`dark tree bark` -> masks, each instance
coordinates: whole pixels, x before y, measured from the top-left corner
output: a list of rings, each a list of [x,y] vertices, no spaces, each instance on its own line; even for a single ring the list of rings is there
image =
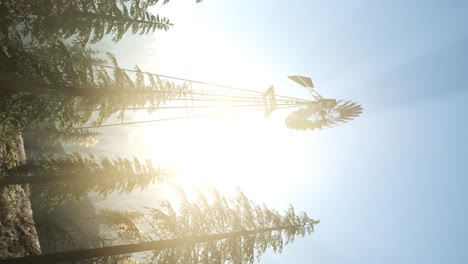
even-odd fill
[[[163,240],[123,245],[113,246],[98,248],[56,253],[33,256],[18,258],[1,260],[3,264],[23,264],[46,263],[50,264],[59,263],[66,261],[75,261],[95,258],[99,258],[145,251],[155,251],[172,248],[219,240],[241,237],[245,237],[262,233],[282,230],[292,228],[297,228],[302,226],[281,226],[281,227],[257,229],[258,230],[241,231],[209,235]]]

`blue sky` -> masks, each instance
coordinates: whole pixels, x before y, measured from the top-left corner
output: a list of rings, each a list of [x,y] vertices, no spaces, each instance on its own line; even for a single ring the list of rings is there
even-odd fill
[[[285,77],[294,73],[312,77],[319,92],[327,97],[354,100],[363,105],[364,112],[360,118],[342,126],[318,132],[288,131],[282,120],[288,113],[279,111],[266,121],[261,115],[252,117],[249,129],[238,128],[229,138],[231,151],[248,152],[250,162],[242,157],[233,156],[228,160],[217,160],[221,165],[244,164],[246,170],[252,170],[265,187],[249,184],[247,178],[236,183],[257,201],[282,210],[290,204],[322,221],[312,236],[297,239],[279,255],[265,255],[260,263],[465,263],[468,258],[468,214],[467,175],[468,153],[466,117],[468,98],[468,1],[294,1],[205,0],[202,4],[175,2],[161,8],[161,12],[170,17],[175,27],[167,32],[145,37],[126,37],[112,49],[124,66],[138,64],[142,69],[165,74],[230,85],[264,87],[274,83],[282,94],[307,97],[306,92],[290,83]],[[195,131],[207,134],[207,138],[223,140],[218,134],[228,131],[211,125],[211,131],[205,131],[194,122],[189,123]],[[170,131],[178,125],[161,124],[152,131]],[[206,147],[213,153],[224,153],[219,144]],[[254,137],[249,146],[240,146],[245,139]],[[259,149],[266,149],[275,155],[265,155]],[[190,131],[174,132],[181,137]],[[282,173],[267,176],[273,169]],[[131,144],[138,146],[145,143],[137,141]]]

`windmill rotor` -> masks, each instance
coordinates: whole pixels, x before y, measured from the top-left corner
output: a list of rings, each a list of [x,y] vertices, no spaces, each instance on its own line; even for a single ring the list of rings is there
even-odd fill
[[[321,129],[340,125],[357,117],[362,113],[362,107],[355,102],[324,98],[314,90],[315,88],[311,78],[298,75],[296,75],[287,77],[303,87],[307,88],[314,98],[315,100],[310,102],[307,106],[296,111],[287,116],[285,121],[288,128],[299,130],[310,130]]]
[[[345,102],[337,102],[334,99],[322,99],[328,101],[324,102],[320,101],[313,102],[305,108],[302,108],[290,114],[285,121],[288,128],[299,130],[313,130],[336,126],[352,120],[362,112],[362,107],[354,102],[349,101]],[[330,100],[335,101],[333,104]]]

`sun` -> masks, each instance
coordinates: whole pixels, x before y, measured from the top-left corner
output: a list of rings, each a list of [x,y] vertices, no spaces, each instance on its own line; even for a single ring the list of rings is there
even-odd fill
[[[205,189],[212,186],[223,192],[230,192],[237,186],[248,192],[253,193],[252,197],[264,197],[276,193],[289,192],[296,185],[300,185],[303,179],[296,180],[301,177],[299,171],[303,169],[305,153],[294,144],[289,144],[287,140],[280,140],[288,138],[289,132],[284,126],[282,120],[266,120],[262,113],[248,113],[244,114],[163,122],[146,124],[142,127],[140,135],[145,143],[141,151],[157,165],[175,170],[174,181],[186,189]]]
[[[244,163],[245,152],[247,151],[241,144],[252,145],[254,139],[245,139],[237,132],[245,126],[242,122],[239,117],[229,117],[221,117],[203,118],[164,122],[164,124],[147,124],[142,135],[146,143],[144,151],[150,155],[152,160],[156,163],[173,168],[176,172],[175,181],[186,187],[197,188],[212,185],[218,186],[223,185],[235,184],[235,180],[243,176],[235,175],[239,170],[238,167],[243,165],[238,162]]]
[[[140,133],[144,140],[143,152],[152,159],[154,163],[174,169],[177,173],[175,180],[186,188],[202,188],[208,185],[221,189],[236,187],[257,189],[258,195],[271,194],[271,190],[294,184],[291,180],[286,185],[284,180],[292,172],[301,168],[300,159],[306,157],[305,150],[291,143],[291,134],[284,125],[284,117],[275,113],[266,120],[262,111],[251,113],[153,123],[145,124]],[[217,36],[210,28],[203,27],[195,32],[191,31],[182,34],[176,29],[170,32],[167,37],[158,41],[157,46],[161,49],[169,52],[160,53],[151,71],[167,75],[264,92],[273,84],[275,75],[271,69],[272,65],[266,65],[241,48],[239,44]],[[187,39],[197,40],[187,45]],[[143,119],[153,119],[149,115]],[[268,188],[258,188],[264,185]],[[216,111],[223,112],[222,108]]]
[[[298,140],[297,135],[293,135],[284,125],[284,112],[277,110],[269,117],[265,119],[264,108],[258,107],[259,112],[236,113],[238,109],[233,110],[225,107],[222,102],[215,108],[193,109],[189,107],[194,104],[188,101],[186,109],[160,109],[153,114],[143,113],[133,117],[141,120],[164,119],[171,117],[191,117],[208,114],[214,116],[199,118],[192,118],[143,124],[138,129],[138,135],[144,143],[140,151],[155,164],[172,169],[176,172],[175,181],[187,189],[197,189],[213,186],[222,190],[228,190],[238,186],[244,189],[253,189],[259,195],[270,195],[271,191],[281,189],[285,186],[294,185],[293,181],[284,182],[292,172],[296,173],[304,167],[305,162],[301,163],[301,159],[307,156],[306,151]],[[270,85],[260,85],[253,75],[242,76],[236,83],[257,83],[254,87],[238,87],[250,90],[266,90]],[[230,72],[234,72],[241,67],[242,61],[233,59],[233,63],[226,65],[222,64],[219,68]],[[193,91],[200,89],[206,91],[202,84],[193,83]],[[170,101],[164,107],[179,103]],[[222,83],[230,84],[227,77]],[[206,61],[214,61],[214,57]],[[226,89],[219,92],[224,94]],[[221,69],[217,71],[221,76]],[[216,85],[209,88],[216,89]],[[258,188],[263,185],[267,188]],[[298,185],[302,181],[296,181]]]

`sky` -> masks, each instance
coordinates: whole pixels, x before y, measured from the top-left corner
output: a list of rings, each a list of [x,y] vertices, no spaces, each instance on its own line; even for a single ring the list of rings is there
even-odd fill
[[[293,0],[289,1],[205,0],[199,5],[188,1],[174,1],[153,10],[169,17],[175,26],[166,32],[142,36],[126,36],[118,43],[108,45],[124,68],[137,64],[145,71],[264,91],[273,83],[278,94],[312,99],[307,91],[288,80],[286,76],[299,74],[312,77],[317,89],[324,97],[357,101],[365,110],[359,118],[341,126],[320,131],[297,131],[286,128],[284,120],[291,110],[276,111],[266,119],[262,113],[227,117],[167,122],[121,129],[112,131],[127,139],[110,151],[110,142],[103,142],[95,147],[123,155],[137,155],[179,168],[185,183],[197,187],[202,181],[227,190],[237,185],[256,202],[266,204],[281,211],[291,204],[299,211],[306,211],[308,215],[321,221],[311,236],[297,239],[280,254],[266,254],[259,263],[465,263],[468,258],[467,170],[468,156],[466,107],[468,98],[468,1],[372,1],[368,0],[330,1]],[[144,200],[154,195],[145,191]]]

